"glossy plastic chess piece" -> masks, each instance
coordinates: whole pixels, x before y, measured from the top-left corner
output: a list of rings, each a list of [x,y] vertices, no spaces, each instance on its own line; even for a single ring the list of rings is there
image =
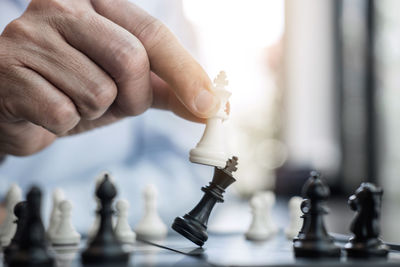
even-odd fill
[[[14,208],[14,214],[17,218],[15,222],[17,226],[15,234],[11,241],[9,245],[3,249],[4,260],[8,263],[11,255],[17,251],[18,251],[20,241],[23,228],[26,224],[27,209],[27,205],[26,201],[22,201],[18,203],[17,203]]]
[[[197,205],[188,213],[181,217],[176,217],[171,228],[199,246],[203,246],[208,239],[207,228],[208,220],[212,210],[217,202],[224,202],[223,194],[228,186],[236,181],[232,175],[237,169],[237,157],[228,160],[225,168],[221,169],[216,167],[214,169],[214,175],[212,180],[208,186],[202,187],[202,190],[205,194]]]
[[[113,229],[112,220],[113,211],[112,207],[112,203],[117,194],[117,191],[114,185],[110,180],[108,174],[105,174],[103,179],[97,188],[96,193],[97,198],[101,201],[101,208],[97,211],[100,217],[100,225],[97,233],[93,239],[89,243],[88,247],[82,252],[81,259],[83,264],[106,264],[118,266],[127,264],[129,260],[129,254],[122,249],[122,245],[118,240]]]
[[[224,168],[229,156],[226,151],[225,139],[223,126],[223,122],[228,119],[228,114],[226,108],[227,103],[231,93],[224,88],[228,85],[225,72],[221,71],[218,76],[214,80],[214,93],[220,100],[220,107],[216,115],[207,119],[206,127],[201,139],[195,148],[190,151],[190,162],[208,165]]]
[[[309,200],[308,209],[303,210],[306,215],[304,221],[304,227],[302,227],[303,233],[298,235],[297,239],[293,242],[294,251],[296,257],[313,258],[336,257],[340,257],[341,253],[340,248],[335,245],[332,238],[327,233],[323,219],[323,216],[328,213],[325,203],[330,194],[328,187],[322,183],[320,176],[316,171],[311,172],[311,176],[303,187],[303,197]]]
[[[352,222],[350,229],[353,235],[345,246],[345,248],[348,257],[355,258],[360,258],[377,257],[384,258],[388,256],[389,249],[379,238],[380,233],[379,220],[381,208],[381,201],[383,190],[370,183],[362,183],[360,187],[356,190],[355,194],[349,197],[348,203],[351,209],[357,213]]]
[[[30,266],[45,267],[51,267],[55,266],[55,261],[48,251],[47,246],[45,231],[41,217],[41,205],[42,195],[41,190],[34,185],[27,194],[27,204],[26,222],[21,231],[21,236],[18,243],[18,247],[16,251],[10,255],[8,267],[26,267]]]

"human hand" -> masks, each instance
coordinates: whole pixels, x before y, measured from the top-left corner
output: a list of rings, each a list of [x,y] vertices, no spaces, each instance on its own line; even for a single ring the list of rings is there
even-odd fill
[[[180,44],[166,26],[135,5],[125,0],[33,0],[23,15],[9,24],[0,37],[0,154],[29,155],[41,150],[50,144],[59,136],[74,134],[111,123],[128,116],[134,116],[142,113],[150,107],[170,110],[181,117],[195,121],[201,121],[217,112],[219,101],[212,92],[209,78],[201,67]]]

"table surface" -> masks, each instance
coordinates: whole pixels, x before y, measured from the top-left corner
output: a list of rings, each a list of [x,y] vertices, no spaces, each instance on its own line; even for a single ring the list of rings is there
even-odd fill
[[[281,230],[277,235],[270,239],[262,242],[254,242],[246,240],[243,234],[239,233],[223,234],[210,234],[209,239],[203,248],[198,247],[182,237],[176,234],[169,235],[166,239],[158,241],[138,241],[132,246],[126,246],[125,249],[130,250],[131,254],[129,266],[270,266],[277,266],[281,267],[288,266],[386,266],[400,266],[400,252],[394,250],[390,252],[387,260],[366,260],[352,261],[347,259],[343,256],[338,260],[326,259],[316,260],[296,259],[293,253],[291,241],[288,241]],[[73,251],[67,249],[55,251],[55,256],[57,263],[57,267],[81,267],[80,258],[80,254],[87,242],[83,239],[80,248]],[[336,243],[342,247],[345,244],[339,241]],[[112,266],[117,267],[114,263]]]

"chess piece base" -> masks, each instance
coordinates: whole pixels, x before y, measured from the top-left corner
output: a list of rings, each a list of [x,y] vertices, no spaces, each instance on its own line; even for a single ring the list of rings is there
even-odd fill
[[[276,233],[275,231],[269,231],[271,232],[259,233],[247,232],[245,235],[247,240],[258,241],[264,241],[269,239],[273,237]]]
[[[126,252],[121,249],[119,244],[113,245],[110,244],[106,246],[102,245],[97,245],[99,246],[94,245],[90,246],[87,250],[82,253],[81,258],[83,264],[114,264],[112,263],[119,264],[123,264],[128,263],[130,254]]]
[[[339,247],[335,246],[333,242],[328,241],[324,240],[301,240],[297,239],[293,244],[295,256],[301,258],[339,258],[341,255],[341,251]]]
[[[359,242],[352,240],[351,240],[345,245],[345,249],[348,257],[353,258],[386,258],[388,254],[389,250],[388,246],[382,243],[382,241],[378,239],[374,239],[369,241],[363,242]]]
[[[54,259],[50,257],[47,253],[40,251],[21,251],[15,253],[11,255],[7,266],[12,267],[54,267],[55,263]]]
[[[201,247],[202,247],[207,240],[208,239],[207,228],[202,224],[196,220],[191,216],[187,214],[183,217],[176,217],[172,226],[172,229],[179,233],[194,243]]]
[[[217,151],[213,151],[200,146],[195,148],[190,151],[190,156],[189,158],[191,162],[196,163],[213,166],[222,168],[226,166],[226,162],[228,158],[224,152]]]

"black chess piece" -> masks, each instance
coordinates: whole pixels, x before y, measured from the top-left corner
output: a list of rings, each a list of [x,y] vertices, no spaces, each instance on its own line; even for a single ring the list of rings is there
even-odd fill
[[[11,255],[17,251],[18,251],[18,245],[21,239],[22,231],[23,233],[23,228],[26,224],[27,210],[27,203],[26,201],[22,201],[18,203],[17,203],[14,208],[14,213],[17,219],[16,218],[15,222],[17,225],[16,231],[13,238],[8,246],[4,248],[3,253],[5,262],[9,262],[10,258]]]
[[[23,223],[18,242],[16,247],[16,251],[10,254],[8,265],[11,267],[40,267],[51,267],[55,266],[55,261],[48,251],[44,228],[41,217],[41,205],[42,195],[41,190],[34,185],[27,194],[26,209],[26,219]]]
[[[223,195],[227,187],[236,181],[231,174],[237,170],[238,158],[234,156],[233,158],[228,160],[226,165],[223,169],[215,167],[214,170],[214,175],[212,180],[208,186],[202,187],[202,191],[205,193],[199,203],[188,213],[181,217],[175,218],[172,228],[177,232],[193,242],[199,246],[203,246],[208,239],[207,226],[209,217],[213,208],[217,202],[224,202]]]
[[[82,252],[81,259],[83,264],[90,264],[116,266],[124,266],[128,264],[130,254],[122,249],[122,244],[117,239],[112,224],[112,216],[114,212],[112,208],[112,203],[117,194],[117,191],[114,185],[110,180],[108,174],[105,174],[103,179],[97,188],[96,193],[97,198],[101,201],[101,208],[97,212],[100,217],[100,225],[97,233],[91,241],[85,251]]]
[[[327,233],[323,219],[323,216],[328,213],[325,203],[330,193],[328,187],[322,183],[320,176],[316,171],[312,171],[309,178],[305,184],[302,191],[303,197],[309,202],[303,206],[304,219],[303,224],[302,231],[294,241],[293,244],[295,255],[297,257],[311,258],[334,257],[340,257],[341,251],[339,247],[335,246],[332,238]]]
[[[345,249],[348,257],[355,258],[365,258],[370,257],[383,258],[387,257],[389,249],[379,238],[380,232],[379,220],[381,208],[381,201],[383,193],[383,190],[370,183],[362,183],[359,188],[355,192],[355,194],[349,197],[348,203],[351,209],[356,212],[356,214],[351,224],[350,230],[354,234],[345,245]]]

